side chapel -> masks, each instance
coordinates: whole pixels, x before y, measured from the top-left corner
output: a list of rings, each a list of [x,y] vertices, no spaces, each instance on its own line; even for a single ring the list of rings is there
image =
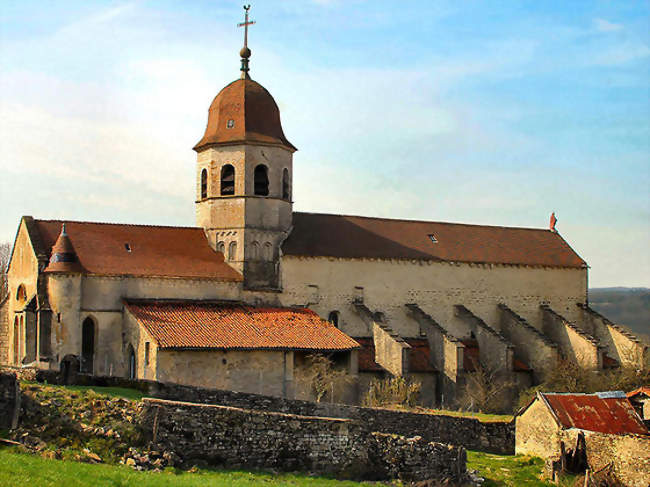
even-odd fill
[[[308,354],[323,353],[352,376],[332,400],[359,402],[372,377],[401,376],[421,381],[423,403],[431,405],[451,404],[466,375],[481,366],[526,387],[542,380],[561,358],[569,358],[592,370],[625,365],[642,366],[648,348],[629,333],[588,307],[588,265],[558,233],[553,217],[549,228],[534,229],[293,212],[293,156],[297,149],[283,133],[279,109],[269,91],[249,76],[250,51],[246,37],[241,57],[241,77],[223,88],[210,105],[206,131],[196,145],[196,227],[177,227],[37,219],[24,215],[19,224],[8,269],[9,295],[0,305],[0,363],[58,370],[76,363],[83,373],[140,378],[289,397],[310,398],[312,393],[301,377]]]

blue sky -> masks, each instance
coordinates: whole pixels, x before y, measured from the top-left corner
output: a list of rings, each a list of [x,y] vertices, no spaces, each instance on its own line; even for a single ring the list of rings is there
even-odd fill
[[[500,225],[546,227],[551,210],[557,212],[559,231],[590,265],[591,286],[650,286],[650,2],[429,1],[411,2],[314,0],[272,2],[253,3],[250,39],[252,77],[269,89],[280,106],[285,134],[299,149],[294,158],[294,197],[297,210]],[[33,2],[0,2],[0,241],[12,241],[20,216],[179,225],[194,225],[194,145],[204,131],[209,103],[223,86],[238,76],[238,51],[242,44],[241,1],[95,1]]]

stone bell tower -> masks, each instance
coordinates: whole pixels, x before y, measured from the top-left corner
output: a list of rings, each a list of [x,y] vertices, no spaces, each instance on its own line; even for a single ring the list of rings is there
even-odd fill
[[[279,110],[273,98],[267,90],[249,77],[249,59],[251,55],[246,35],[241,55],[241,78],[227,85],[214,99],[210,107],[206,132],[193,149],[197,152],[196,195],[196,225],[203,227],[213,248],[223,253],[227,262],[244,274],[244,286],[250,289],[277,289],[279,285],[279,248],[292,227],[292,156],[297,149],[286,139],[282,129]],[[246,10],[245,30],[251,24]]]

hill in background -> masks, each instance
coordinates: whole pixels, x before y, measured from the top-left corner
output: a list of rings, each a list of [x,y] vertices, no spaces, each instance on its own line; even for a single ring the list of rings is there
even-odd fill
[[[649,341],[650,339],[650,289],[646,288],[631,288],[615,287],[613,288],[599,288],[589,289],[589,303],[592,308],[602,314],[616,324],[622,325],[630,329],[636,335]]]

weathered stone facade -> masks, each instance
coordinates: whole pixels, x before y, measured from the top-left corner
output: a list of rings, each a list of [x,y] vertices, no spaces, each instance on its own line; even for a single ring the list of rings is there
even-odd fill
[[[587,461],[591,472],[597,472],[610,467],[614,475],[625,487],[647,487],[650,483],[650,436],[624,435],[614,435],[574,429],[560,431],[559,440],[564,442],[568,448],[572,448],[576,443],[578,434],[582,432],[585,438]]]
[[[44,246],[33,217],[21,219],[9,268],[9,300],[0,310],[0,361],[17,365],[32,364],[57,371],[65,357],[81,357],[81,367],[89,373],[161,380],[293,397],[296,392],[293,349],[289,346],[276,352],[209,350],[182,349],[160,352],[155,341],[126,312],[122,301],[132,299],[237,301],[257,306],[309,307],[351,337],[372,339],[379,370],[362,370],[358,378],[356,364],[349,364],[354,377],[347,392],[337,395],[347,401],[359,401],[371,375],[396,375],[418,379],[424,386],[423,396],[432,403],[453,406],[465,373],[480,365],[523,387],[542,380],[562,356],[576,361],[588,369],[602,369],[605,363],[639,367],[647,358],[647,346],[588,308],[586,263],[564,242],[555,229],[539,230],[506,229],[505,240],[495,239],[495,227],[452,225],[461,228],[446,240],[448,255],[437,255],[434,248],[443,244],[423,230],[415,238],[432,245],[430,254],[414,248],[420,244],[367,231],[360,233],[372,237],[362,245],[343,232],[340,236],[348,250],[382,240],[387,246],[368,258],[364,248],[356,248],[351,257],[329,252],[313,242],[290,253],[289,245],[296,234],[298,215],[293,212],[293,155],[296,149],[283,135],[277,103],[261,85],[247,78],[230,83],[213,101],[204,138],[196,147],[196,221],[202,245],[219,253],[219,262],[237,277],[230,279],[213,273],[194,278],[182,273],[157,274],[144,264],[134,271],[86,272],[83,262],[49,272],[52,245]],[[405,341],[414,338],[429,340],[425,371],[408,370],[413,352]],[[110,244],[137,261],[138,250],[116,237]],[[183,248],[185,266],[205,262]],[[529,258],[539,250],[546,254],[550,247],[556,248],[541,261]],[[349,222],[340,227],[354,232],[359,225]],[[127,239],[129,225],[124,225],[119,236]],[[471,354],[463,342],[477,342]],[[153,252],[157,261],[165,260],[167,254]],[[74,249],[74,238],[68,239],[69,248]],[[490,243],[491,252],[480,251]],[[469,239],[468,227],[476,227]],[[88,248],[99,248],[96,240]],[[316,228],[333,229],[319,224]]]

